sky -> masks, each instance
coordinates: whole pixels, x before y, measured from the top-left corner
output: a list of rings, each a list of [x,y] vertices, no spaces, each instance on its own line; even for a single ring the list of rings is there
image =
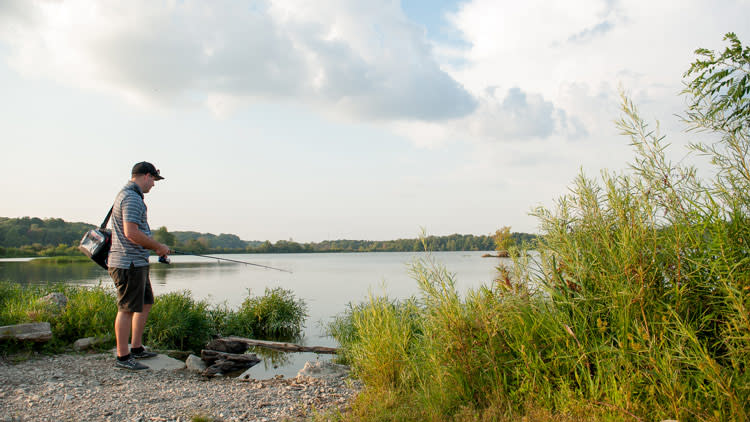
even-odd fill
[[[723,50],[722,35],[734,31],[746,45],[750,40],[750,1],[746,0],[575,0],[563,1],[445,0],[345,1],[341,0],[91,1],[0,0],[0,216],[53,218],[99,224],[137,161],[152,161],[165,177],[145,196],[151,228],[234,234],[245,240],[290,240],[305,242],[339,239],[385,240],[429,235],[488,234],[505,225],[519,232],[538,233],[537,219],[529,214],[536,207],[552,207],[580,172],[596,177],[602,168],[623,173],[632,157],[629,139],[619,134],[613,122],[620,117],[620,89],[635,101],[646,121],[660,124],[676,160],[686,160],[684,144],[701,139],[699,134],[686,134],[678,116],[685,108],[682,77],[700,47]]]

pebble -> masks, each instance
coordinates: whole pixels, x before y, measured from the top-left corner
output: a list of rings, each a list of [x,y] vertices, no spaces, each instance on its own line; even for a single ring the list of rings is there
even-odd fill
[[[189,421],[196,415],[207,416],[218,421],[293,421],[306,420],[313,410],[317,412],[333,409],[343,411],[361,388],[360,383],[306,377],[288,378],[279,377],[268,380],[242,380],[231,377],[217,377],[209,379],[188,370],[130,372],[114,368],[114,359],[108,354],[66,354],[53,356],[41,356],[19,363],[13,363],[0,359],[0,421],[65,421],[69,420],[152,421]]]

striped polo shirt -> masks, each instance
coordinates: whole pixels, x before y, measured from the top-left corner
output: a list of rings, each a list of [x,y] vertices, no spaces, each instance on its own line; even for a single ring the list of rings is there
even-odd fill
[[[149,250],[127,239],[124,233],[124,222],[132,222],[137,224],[139,230],[151,237],[151,232],[147,220],[147,208],[143,199],[143,194],[139,186],[131,180],[118,194],[114,203],[112,215],[112,243],[108,260],[108,267],[129,269],[131,263],[136,267],[148,266]]]

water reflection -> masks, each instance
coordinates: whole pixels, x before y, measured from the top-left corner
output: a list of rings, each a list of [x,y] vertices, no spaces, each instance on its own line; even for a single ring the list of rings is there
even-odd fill
[[[259,352],[260,348],[254,348],[250,347],[249,353],[255,353],[262,361],[248,370],[249,376],[256,379],[270,379],[277,375],[282,375],[287,378],[295,377],[299,371],[303,368],[306,362],[327,361],[331,361],[335,355],[325,354],[318,354],[307,352],[296,353],[292,352],[287,353],[275,351],[278,357],[271,357],[261,354],[266,352]]]
[[[260,358],[261,358],[266,370],[274,369],[280,366],[284,366],[290,363],[293,353],[279,351],[261,347],[252,346],[248,349],[248,353],[255,353]]]
[[[213,262],[203,263],[184,262],[182,263],[174,263],[167,265],[162,264],[158,265],[151,265],[149,272],[152,284],[166,285],[168,279],[184,281],[213,279],[219,277],[233,275],[239,272],[243,266],[239,264],[227,263],[218,264]]]
[[[100,281],[106,282],[110,280],[108,272],[94,263],[81,262],[61,264],[48,260],[40,259],[36,259],[26,262],[16,262],[0,261],[0,279],[24,284],[35,283],[55,283],[62,282],[86,285],[96,284]]]
[[[51,260],[44,259],[22,260],[0,260],[0,280],[15,282],[23,284],[50,283],[57,283],[61,282],[88,285],[112,281],[107,271],[92,262],[75,262],[57,263]],[[214,279],[218,277],[235,275],[244,268],[241,264],[226,263],[218,264],[214,262],[203,263],[185,262],[167,265],[161,264],[152,264],[149,271],[152,284],[166,285],[168,280],[178,281]]]

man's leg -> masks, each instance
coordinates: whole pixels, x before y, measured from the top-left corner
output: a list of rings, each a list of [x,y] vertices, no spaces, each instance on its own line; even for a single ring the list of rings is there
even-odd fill
[[[132,335],[131,348],[138,348],[142,347],[142,337],[147,319],[152,306],[151,304],[144,304],[142,312],[137,312],[133,313],[132,318]]]
[[[115,331],[118,357],[115,363],[115,367],[123,369],[134,370],[141,370],[148,369],[148,366],[136,362],[134,357],[128,347],[128,342],[131,331],[133,329],[135,309],[141,309],[143,302],[143,285],[138,278],[138,274],[131,263],[130,269],[109,268],[109,271],[114,281],[118,297],[118,312],[115,321]]]
[[[128,355],[130,352],[128,346],[128,341],[131,329],[134,313],[121,311],[118,311],[115,321],[115,329],[117,349],[117,356],[122,357]]]
[[[150,282],[149,273],[149,266],[138,268],[138,278],[142,287],[143,285],[142,294],[140,297],[140,302],[139,311],[134,313],[133,320],[131,345],[130,353],[137,359],[154,358],[157,354],[153,352],[145,350],[143,346],[142,339],[148,316],[154,302],[153,290]]]

